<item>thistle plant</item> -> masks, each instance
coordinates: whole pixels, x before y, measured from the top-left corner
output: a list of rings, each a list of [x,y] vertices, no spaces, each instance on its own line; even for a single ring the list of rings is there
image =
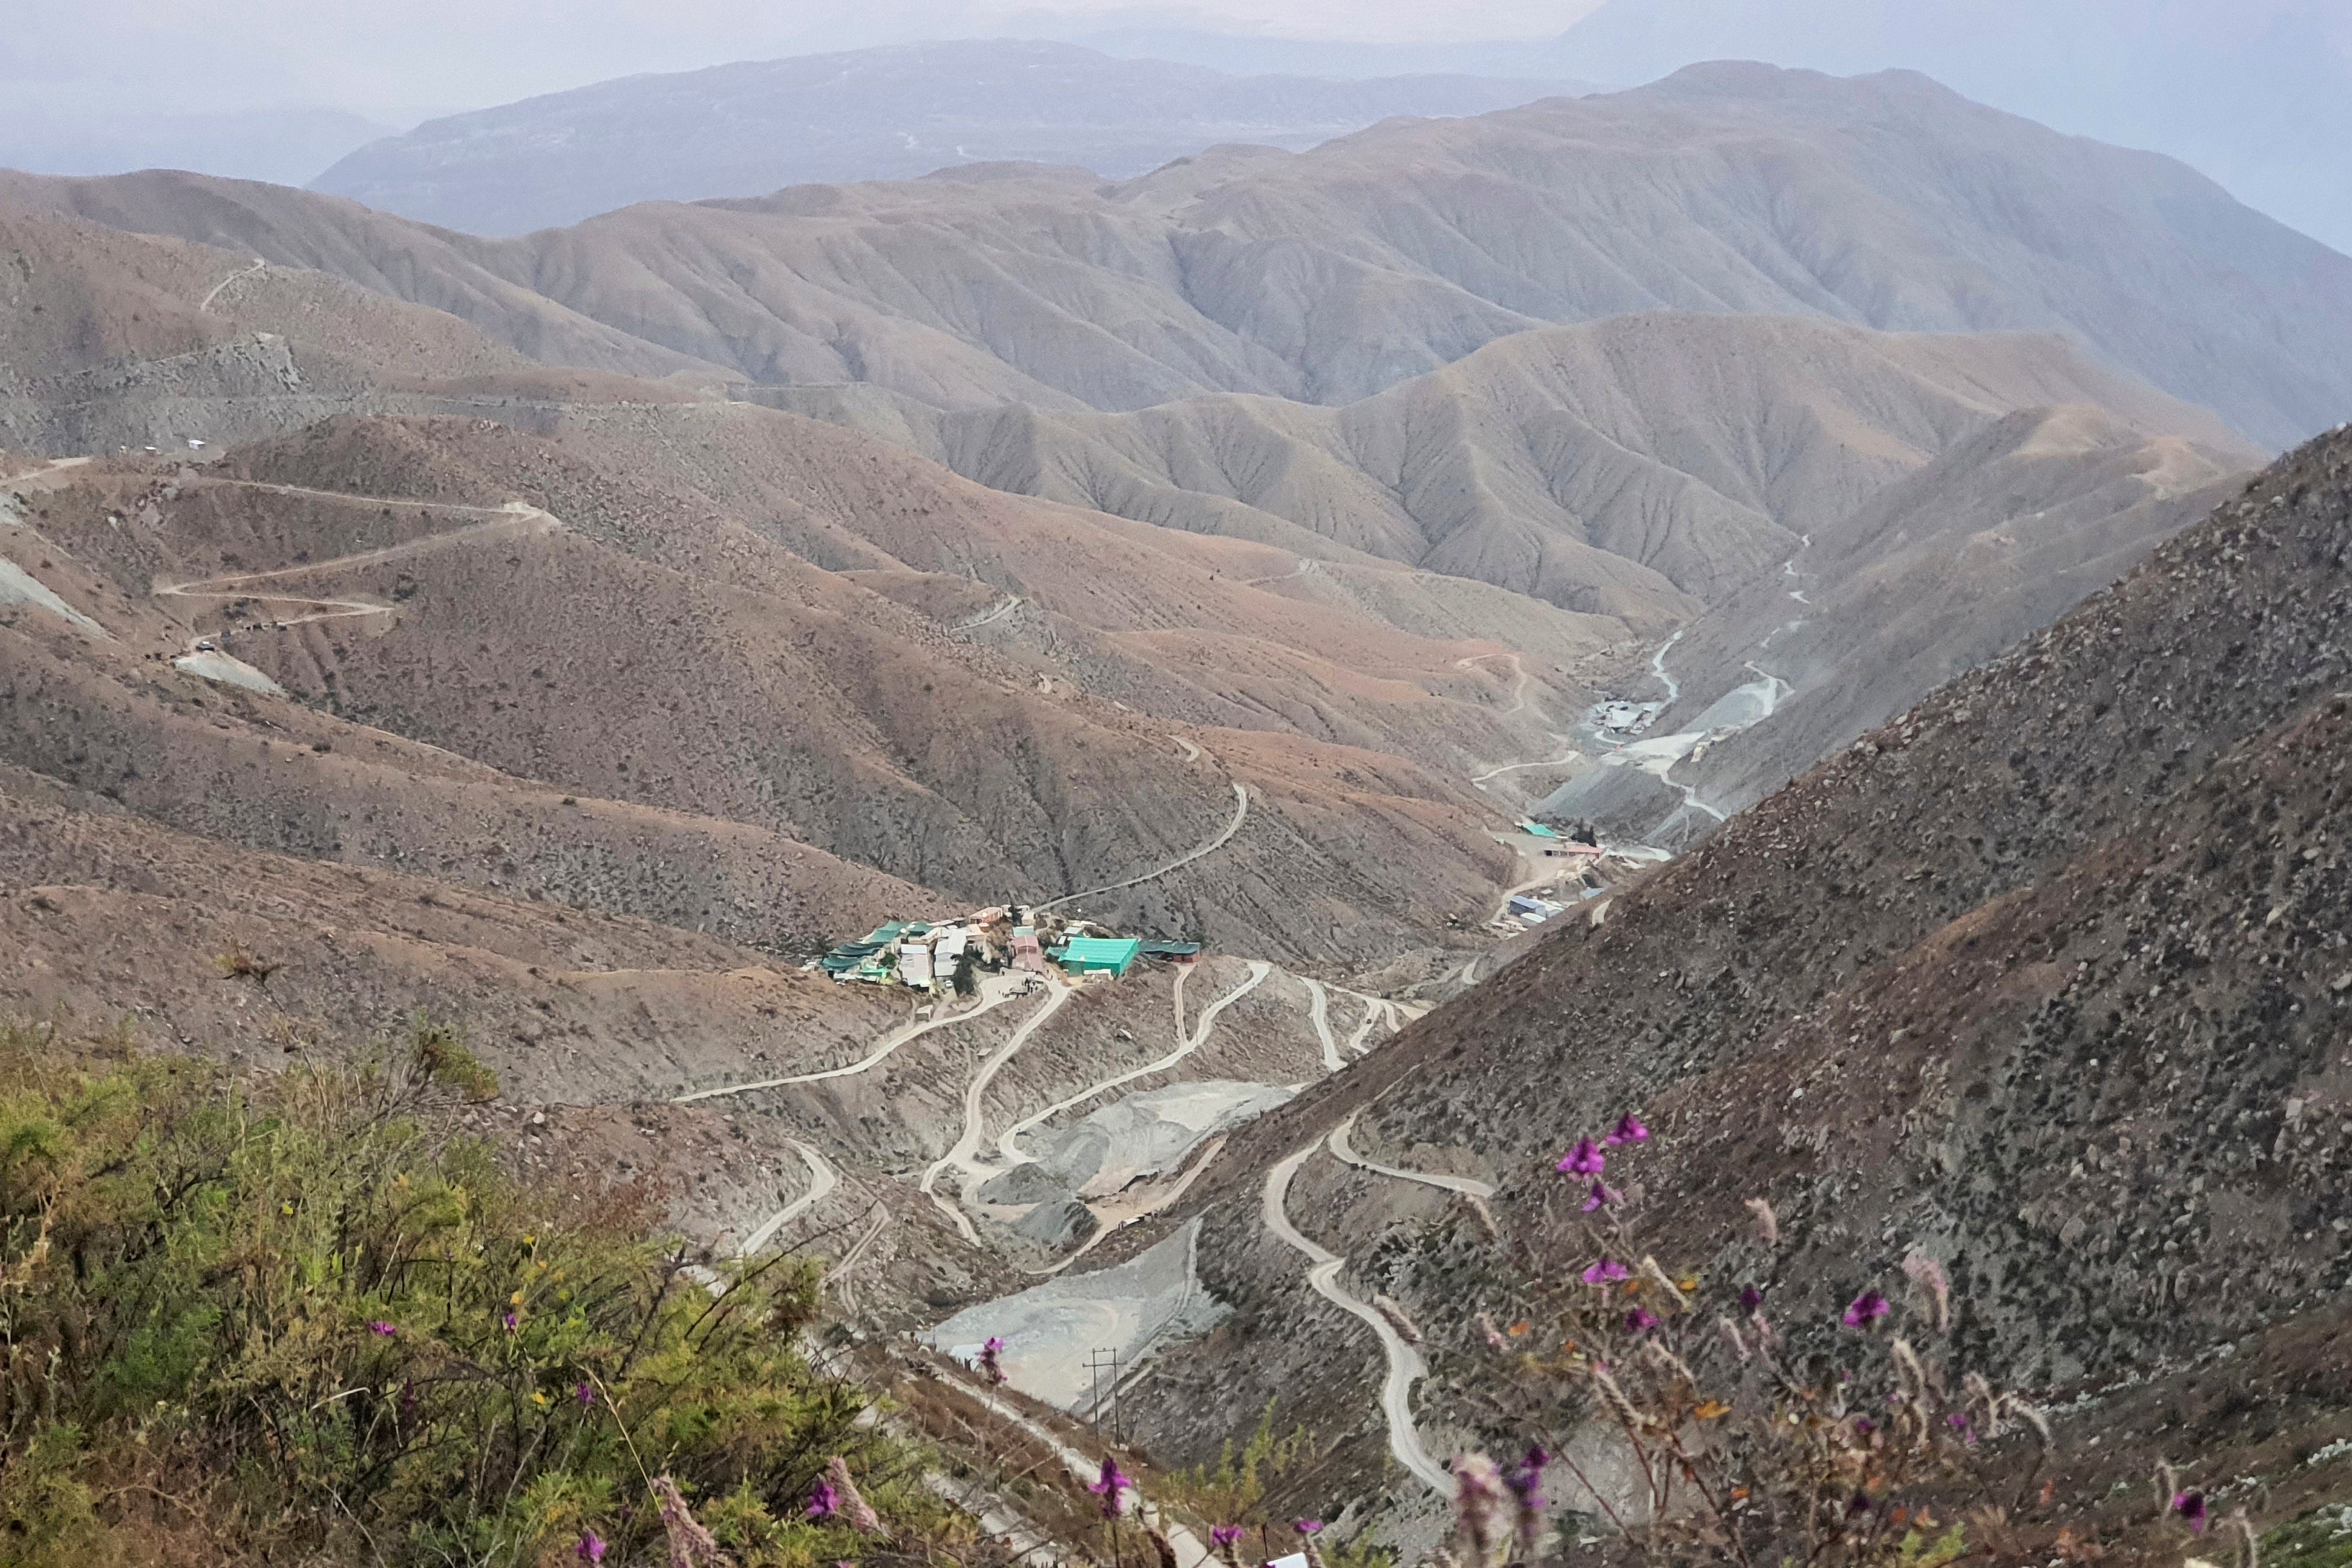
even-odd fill
[[[1905,1259],[1901,1280],[1859,1280],[1828,1321],[1784,1327],[1766,1308],[1771,1277],[1717,1284],[1664,1267],[1640,1237],[1636,1204],[1610,1181],[1612,1166],[1651,1141],[1650,1129],[1629,1114],[1602,1136],[1580,1138],[1556,1165],[1580,1194],[1573,1253],[1529,1261],[1528,1293],[1539,1308],[1504,1331],[1490,1313],[1479,1314],[1475,1351],[1507,1373],[1485,1425],[1521,1435],[1526,1458],[1507,1468],[1475,1452],[1455,1458],[1455,1525],[1449,1555],[1467,1568],[1541,1563],[1551,1547],[1544,1515],[1550,1501],[1598,1521],[1654,1563],[1738,1563],[1743,1568],[1933,1568],[1970,1550],[1969,1528],[1990,1529],[2028,1494],[2053,1439],[2046,1419],[2028,1401],[1949,1363],[1952,1291],[1942,1264],[1921,1250]],[[1748,1203],[1768,1257],[1780,1240],[1771,1206],[1760,1197]],[[2014,1434],[2033,1447],[2023,1474],[1988,1446]]]

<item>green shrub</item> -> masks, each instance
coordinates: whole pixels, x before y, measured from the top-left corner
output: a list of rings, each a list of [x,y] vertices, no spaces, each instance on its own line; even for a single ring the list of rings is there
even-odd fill
[[[685,1245],[651,1235],[639,1203],[596,1215],[507,1178],[488,1146],[456,1131],[452,1111],[497,1088],[453,1032],[421,1021],[399,1046],[362,1061],[245,1081],[195,1059],[134,1055],[123,1040],[67,1043],[52,1026],[0,1026],[0,1565],[184,1559],[194,1536],[223,1558],[500,1564],[569,1563],[584,1530],[610,1542],[609,1568],[649,1550],[663,1530],[649,1479],[673,1474],[747,1567],[855,1557],[860,1540],[843,1526],[807,1523],[803,1500],[832,1456],[847,1457],[887,1519],[923,1514],[922,1494],[888,1480],[902,1464],[890,1441],[856,1424],[865,1402],[855,1387],[812,1371],[799,1344],[817,1309],[817,1275],[799,1258],[703,1268]]]

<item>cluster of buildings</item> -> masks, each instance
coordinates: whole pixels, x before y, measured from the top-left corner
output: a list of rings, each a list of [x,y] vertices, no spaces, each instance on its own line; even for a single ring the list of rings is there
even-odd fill
[[[818,961],[818,967],[837,981],[904,986],[938,994],[951,989],[968,992],[979,973],[1017,969],[1044,973],[1051,964],[1069,976],[1121,977],[1144,958],[1186,963],[1197,960],[1202,944],[1118,936],[1096,922],[1013,906],[997,906],[944,921],[891,921],[856,940],[839,944]]]

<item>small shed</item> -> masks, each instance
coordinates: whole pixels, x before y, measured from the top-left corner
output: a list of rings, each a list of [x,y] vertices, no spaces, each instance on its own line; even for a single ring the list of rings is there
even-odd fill
[[[1143,943],[1137,938],[1118,939],[1074,936],[1058,956],[1058,963],[1073,973],[1098,973],[1123,976],[1139,957]]]
[[[1202,943],[1145,939],[1141,943],[1140,955],[1145,958],[1184,963],[1196,963],[1202,949]]]

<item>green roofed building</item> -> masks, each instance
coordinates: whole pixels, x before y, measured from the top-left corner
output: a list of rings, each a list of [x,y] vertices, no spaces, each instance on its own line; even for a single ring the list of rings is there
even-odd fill
[[[1079,974],[1097,973],[1123,976],[1139,957],[1142,944],[1139,938],[1116,939],[1076,937],[1056,955],[1056,961],[1071,973]]]

